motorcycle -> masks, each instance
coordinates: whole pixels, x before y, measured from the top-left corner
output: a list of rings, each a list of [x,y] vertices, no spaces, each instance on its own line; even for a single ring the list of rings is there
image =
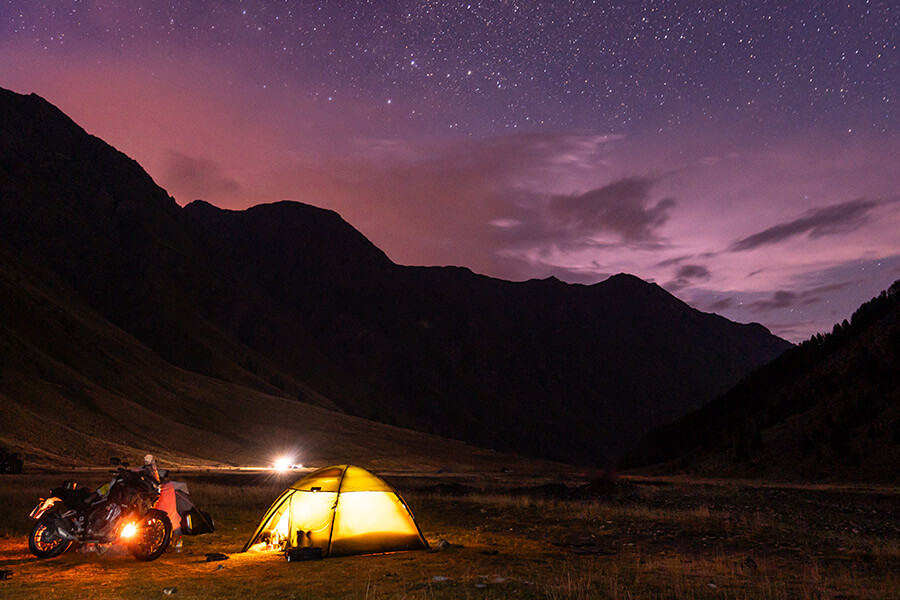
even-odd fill
[[[110,483],[93,492],[72,482],[50,490],[51,496],[42,499],[29,515],[37,521],[29,536],[29,550],[39,558],[51,558],[61,555],[75,543],[97,544],[100,549],[109,544],[124,543],[137,560],[151,561],[163,554],[171,541],[172,525],[168,515],[163,511],[153,508],[160,495],[160,480],[167,475],[166,469],[158,470],[152,457],[148,455],[143,466],[137,469],[128,469],[128,465],[113,457],[110,462],[118,468],[111,472],[114,477]]]

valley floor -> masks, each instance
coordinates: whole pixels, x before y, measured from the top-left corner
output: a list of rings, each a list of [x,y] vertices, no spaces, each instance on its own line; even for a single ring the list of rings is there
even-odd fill
[[[28,512],[50,485],[58,485],[67,475],[42,473],[0,476],[0,568],[12,572],[8,580],[0,580],[0,598],[163,598],[165,588],[175,588],[173,598],[693,598],[900,598],[900,489],[821,486],[789,486],[742,482],[631,478],[598,482],[576,493],[577,480],[528,479],[517,473],[499,473],[477,479],[472,475],[397,474],[384,476],[405,496],[433,550],[289,564],[278,554],[242,554],[238,552],[267,507],[293,477],[256,473],[192,473],[173,476],[188,482],[194,502],[214,515],[219,527],[215,534],[185,538],[181,554],[171,549],[155,563],[139,563],[128,555],[69,552],[53,560],[37,560],[28,553],[26,535],[30,527]],[[206,552],[225,552],[231,557],[223,562],[206,562]],[[80,475],[89,486],[102,483],[103,475]]]

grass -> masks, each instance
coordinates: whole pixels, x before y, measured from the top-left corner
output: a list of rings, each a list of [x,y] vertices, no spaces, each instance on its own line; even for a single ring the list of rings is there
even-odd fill
[[[305,563],[287,563],[279,555],[237,554],[266,508],[288,482],[254,475],[229,476],[195,474],[187,478],[195,502],[214,515],[220,528],[214,534],[184,539],[183,553],[168,552],[155,563],[139,563],[128,556],[70,552],[56,559],[39,561],[28,554],[25,536],[30,526],[27,513],[46,488],[61,481],[60,475],[30,475],[0,478],[0,568],[13,570],[12,578],[0,582],[0,598],[163,598],[163,588],[176,587],[175,598],[435,598],[659,599],[900,598],[900,496],[896,490],[797,489],[736,484],[658,483],[622,480],[609,495],[572,501],[507,490],[522,483],[514,474],[506,483],[496,477],[486,489],[454,496],[434,492],[435,478],[398,477],[391,480],[403,493],[433,547],[443,538],[452,545],[440,551],[337,558]],[[227,552],[232,558],[222,562],[205,562],[205,552]]]

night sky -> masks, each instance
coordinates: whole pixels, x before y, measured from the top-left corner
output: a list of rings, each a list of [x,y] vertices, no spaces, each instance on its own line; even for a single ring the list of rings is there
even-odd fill
[[[94,134],[136,159],[182,205],[199,198],[228,209],[289,198],[336,210],[401,265],[462,265],[487,275],[518,280],[552,275],[569,282],[594,283],[623,270],[658,283],[693,306],[740,321],[760,321],[778,335],[797,342],[849,316],[855,307],[900,277],[900,128],[896,122],[900,91],[900,5],[896,2],[460,2],[132,1],[0,2],[0,87],[41,94]]]

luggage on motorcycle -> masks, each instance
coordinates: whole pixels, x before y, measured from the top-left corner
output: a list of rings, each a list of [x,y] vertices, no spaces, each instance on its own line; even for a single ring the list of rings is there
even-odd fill
[[[83,511],[89,508],[91,500],[96,500],[95,496],[88,487],[80,486],[74,482],[66,481],[62,487],[51,488],[51,495],[60,498],[69,510]]]
[[[155,507],[166,512],[169,516],[173,526],[173,535],[199,535],[205,533],[212,533],[215,529],[215,524],[208,512],[198,510],[190,498],[186,484],[182,482],[168,482],[160,485],[160,497]]]
[[[215,524],[209,513],[198,509],[193,507],[181,515],[181,531],[183,535],[199,535],[205,533],[211,533],[215,531]]]

